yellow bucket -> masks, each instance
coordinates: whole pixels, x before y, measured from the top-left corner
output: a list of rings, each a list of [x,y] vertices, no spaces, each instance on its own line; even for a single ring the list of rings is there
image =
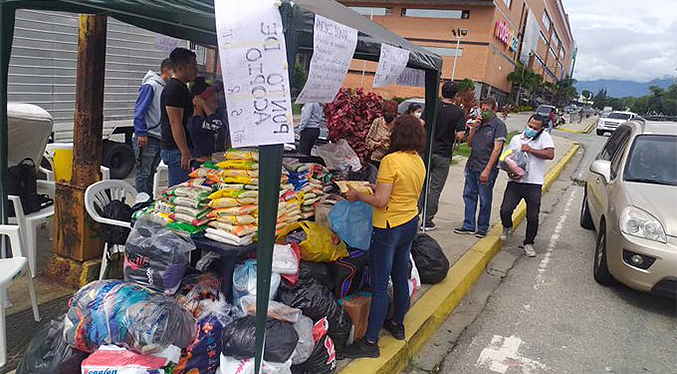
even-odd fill
[[[53,146],[54,155],[53,160],[54,177],[56,181],[63,182],[70,182],[72,177],[73,161],[73,143],[60,143]]]

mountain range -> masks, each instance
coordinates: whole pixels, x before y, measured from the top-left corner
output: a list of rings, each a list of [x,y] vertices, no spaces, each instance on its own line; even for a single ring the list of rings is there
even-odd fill
[[[675,82],[675,78],[666,77],[661,79],[655,79],[648,82],[641,83],[624,80],[607,80],[579,81],[574,85],[580,94],[584,90],[592,91],[593,95],[602,89],[607,89],[607,95],[610,96],[619,98],[628,96],[639,97],[647,95],[650,93],[649,87],[655,85],[665,89]]]

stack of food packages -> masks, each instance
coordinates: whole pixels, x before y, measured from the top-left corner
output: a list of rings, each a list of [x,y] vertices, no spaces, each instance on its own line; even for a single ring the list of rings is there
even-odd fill
[[[289,183],[298,194],[300,208],[301,218],[307,220],[315,216],[315,205],[323,199],[326,189],[331,189],[331,174],[322,165],[311,163],[301,163],[294,159],[284,159],[283,164],[284,168],[288,174]]]

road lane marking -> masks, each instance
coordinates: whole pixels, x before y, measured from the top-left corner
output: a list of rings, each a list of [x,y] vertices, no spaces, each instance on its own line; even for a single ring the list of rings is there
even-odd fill
[[[533,287],[537,290],[544,282],[544,274],[548,267],[551,260],[552,253],[556,246],[560,238],[563,227],[564,229],[564,224],[568,217],[571,209],[571,207],[576,195],[577,189],[573,189],[569,198],[564,208],[561,216],[551,236],[550,241],[546,249],[544,256],[539,265],[538,272]]]
[[[506,338],[499,335],[493,335],[491,341],[487,347],[483,349],[476,363],[476,366],[488,369],[494,372],[505,374],[509,368],[519,368],[523,374],[534,374],[540,371],[547,370],[547,366],[535,360],[523,357],[518,353],[519,349],[523,342],[519,337],[511,336]]]

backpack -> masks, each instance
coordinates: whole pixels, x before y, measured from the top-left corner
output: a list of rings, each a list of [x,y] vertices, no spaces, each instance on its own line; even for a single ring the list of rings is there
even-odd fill
[[[24,215],[39,211],[43,208],[53,204],[53,200],[46,195],[41,195],[37,193],[37,178],[36,165],[32,159],[26,158],[16,165],[8,168],[8,173],[6,189],[7,194],[19,196],[22,206]],[[8,211],[10,216],[15,216],[14,207],[10,203]]]

